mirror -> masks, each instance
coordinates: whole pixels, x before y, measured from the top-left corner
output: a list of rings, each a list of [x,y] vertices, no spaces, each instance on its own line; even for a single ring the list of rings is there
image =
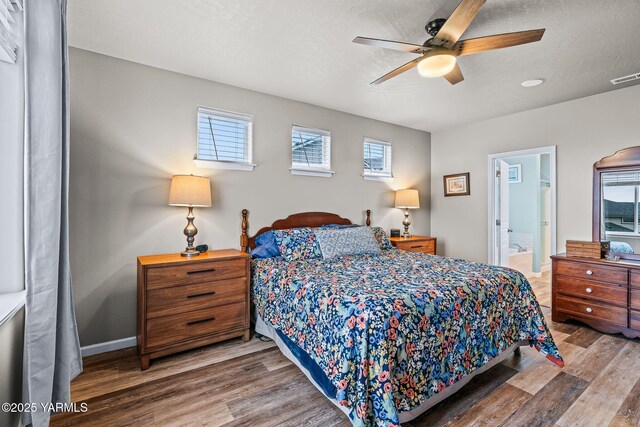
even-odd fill
[[[594,164],[594,173],[593,222],[593,241],[610,241],[609,255],[613,255],[622,259],[631,259],[640,260],[640,147],[630,147],[602,159]]]
[[[633,171],[622,171],[606,172],[601,174],[601,206],[603,229],[603,240],[610,241],[610,252],[629,254],[640,253],[640,219],[639,215],[640,175],[640,170]]]

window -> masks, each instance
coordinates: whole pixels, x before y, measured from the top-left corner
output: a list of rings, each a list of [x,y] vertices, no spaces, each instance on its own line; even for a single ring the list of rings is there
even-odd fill
[[[366,137],[364,138],[364,178],[367,179],[383,179],[381,180],[392,178],[391,161],[391,143],[387,141],[378,140]]]
[[[23,4],[22,0],[0,0],[0,60],[12,63],[17,61],[18,40],[19,36],[17,28],[18,26],[17,22],[22,19],[13,15],[12,12],[18,12],[23,10]]]
[[[602,186],[603,206],[602,210],[604,227],[606,234],[623,235],[627,235],[633,237],[640,237],[640,221],[639,214],[640,192],[640,173],[636,172],[623,172],[621,173],[606,173],[602,175]]]
[[[206,167],[243,170],[253,170],[252,157],[252,116],[201,107],[198,107],[198,134],[196,162],[199,167]]]
[[[310,128],[294,125],[292,128],[292,162],[291,173],[295,175],[304,175],[328,177],[332,176],[330,156],[331,142],[331,136],[329,131]]]

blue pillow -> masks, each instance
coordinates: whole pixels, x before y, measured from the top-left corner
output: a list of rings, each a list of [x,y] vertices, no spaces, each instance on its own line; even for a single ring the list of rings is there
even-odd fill
[[[610,244],[610,251],[613,252],[629,254],[634,254],[634,251],[630,244],[629,244],[625,242],[621,242],[611,241]]]
[[[322,258],[322,254],[313,229],[308,227],[279,230],[274,230],[274,236],[280,255],[287,261],[293,261],[311,259]]]
[[[278,247],[276,243],[274,235],[272,231],[268,231],[264,233],[259,235],[255,240],[256,245],[255,249],[251,250],[251,254],[252,258],[259,259],[275,257],[280,255]]]

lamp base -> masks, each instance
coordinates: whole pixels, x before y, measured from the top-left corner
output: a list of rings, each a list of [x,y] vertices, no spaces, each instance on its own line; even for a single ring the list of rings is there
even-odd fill
[[[181,256],[187,257],[191,257],[200,255],[200,251],[199,253],[195,248],[192,249],[188,249],[182,252],[181,251]]]
[[[409,219],[409,212],[407,208],[405,208],[405,212],[404,213],[405,217],[402,223],[404,227],[404,231],[402,235],[403,238],[409,238],[412,236],[409,232],[409,226],[411,225],[411,221]]]
[[[181,256],[189,257],[196,256],[200,254],[193,245],[195,237],[198,231],[193,222],[195,218],[193,211],[193,207],[189,206],[188,209],[188,213],[187,217],[188,223],[183,232],[187,238],[187,246],[185,251],[181,252]]]

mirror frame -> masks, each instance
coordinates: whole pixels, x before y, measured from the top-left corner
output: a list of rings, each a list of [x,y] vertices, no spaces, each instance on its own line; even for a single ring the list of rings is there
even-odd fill
[[[601,175],[606,172],[619,171],[636,170],[640,169],[640,146],[636,146],[620,150],[610,156],[605,157],[593,164],[593,195],[592,228],[592,238],[595,243],[601,241],[602,224],[601,223]],[[626,254],[615,252],[616,255],[623,259],[640,261],[640,254]]]

